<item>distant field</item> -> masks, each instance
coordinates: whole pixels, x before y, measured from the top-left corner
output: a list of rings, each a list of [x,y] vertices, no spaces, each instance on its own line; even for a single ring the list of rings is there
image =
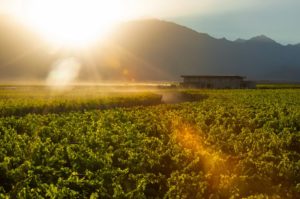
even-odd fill
[[[11,87],[0,90],[0,198],[39,198],[43,197],[52,198],[300,198],[300,90],[296,89],[220,90],[157,90],[139,92],[131,90],[115,91],[104,91],[96,87],[83,87],[61,91],[55,91],[39,87]],[[185,96],[194,101],[170,104],[161,104],[161,93],[167,93],[169,97]]]
[[[39,86],[24,86],[20,87],[10,86],[0,86],[0,116],[20,116],[32,113],[40,114],[68,112],[73,111],[85,111],[95,109],[104,109],[120,107],[126,107],[152,105],[161,103],[161,95],[148,92],[142,90],[137,92],[137,91],[130,90],[130,91],[121,89],[117,90],[113,89],[106,89],[95,87],[75,87],[65,90],[53,90],[47,87]]]
[[[259,89],[300,89],[300,83],[298,84],[281,84],[277,83],[279,84],[258,84],[257,87]]]

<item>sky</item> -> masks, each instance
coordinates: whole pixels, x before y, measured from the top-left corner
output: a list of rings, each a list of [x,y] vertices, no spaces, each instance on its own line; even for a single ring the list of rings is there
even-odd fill
[[[238,38],[248,39],[255,36],[263,34],[270,37],[283,44],[293,44],[300,43],[300,26],[298,25],[300,17],[300,0],[209,0],[134,0],[122,0],[122,5],[128,18],[147,17],[156,18],[175,22],[193,29],[199,32],[207,33],[217,38],[226,38],[230,40],[234,40]],[[29,0],[0,0],[0,12],[21,16],[25,5]]]

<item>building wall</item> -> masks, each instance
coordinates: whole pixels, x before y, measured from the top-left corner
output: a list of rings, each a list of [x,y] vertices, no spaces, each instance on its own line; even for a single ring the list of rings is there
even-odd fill
[[[206,88],[220,88],[227,89],[225,88],[232,89],[238,89],[242,87],[243,80],[238,78],[213,78],[195,77],[190,77],[188,78],[184,78],[183,86],[187,87]]]
[[[256,87],[256,82],[252,81],[243,81],[242,86],[242,88],[255,89]]]

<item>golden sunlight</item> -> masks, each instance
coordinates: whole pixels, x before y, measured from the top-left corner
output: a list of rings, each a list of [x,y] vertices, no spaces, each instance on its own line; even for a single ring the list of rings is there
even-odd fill
[[[31,0],[27,5],[26,18],[27,23],[42,34],[47,40],[55,44],[61,45],[74,46],[76,47],[85,45],[99,39],[105,35],[117,22],[121,20],[123,16],[121,0],[42,0]]]

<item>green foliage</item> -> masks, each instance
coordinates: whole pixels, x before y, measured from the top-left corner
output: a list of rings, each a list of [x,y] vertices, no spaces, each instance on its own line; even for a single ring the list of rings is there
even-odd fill
[[[257,87],[259,89],[298,89],[300,88],[300,84],[298,83],[289,83],[291,84],[285,83],[266,83],[264,84],[258,84]]]
[[[208,97],[195,102],[147,107],[119,108],[115,109],[71,112],[56,114],[25,114],[21,117],[17,117],[12,114],[0,118],[0,197],[21,198],[180,198],[300,198],[300,90],[224,90],[212,91],[203,91],[187,91],[187,93],[202,94]]]
[[[147,92],[114,92],[109,90],[101,93],[101,88],[93,87],[89,88],[87,87],[79,88],[81,87],[76,87],[70,90],[62,91],[64,90],[54,90],[44,87],[29,87],[19,88],[9,87],[0,87],[0,117],[11,116],[23,116],[30,113],[33,114],[38,114],[59,113],[75,111],[84,111],[96,109],[106,109],[120,107],[129,107],[138,106],[153,105],[161,103],[161,96],[159,95]]]

